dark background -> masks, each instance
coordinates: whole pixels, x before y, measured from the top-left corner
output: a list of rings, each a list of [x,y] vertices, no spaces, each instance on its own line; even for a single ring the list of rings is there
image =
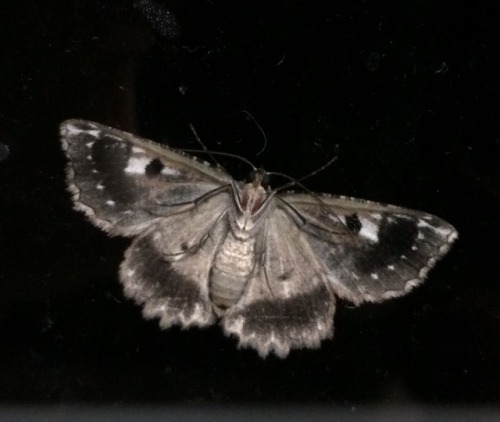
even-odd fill
[[[0,115],[0,404],[5,405],[54,404],[155,404],[260,404],[331,405],[352,409],[367,406],[443,406],[467,408],[498,406],[500,398],[500,290],[498,237],[500,105],[498,2],[482,8],[442,2],[352,1],[249,1],[26,1],[1,6]],[[92,119],[182,148],[199,148],[188,128],[192,122],[208,148],[242,155],[259,166],[299,177],[316,169],[337,154],[337,162],[305,183],[310,190],[353,196],[420,209],[440,216],[456,226],[461,238],[420,287],[406,297],[376,305],[353,306],[340,301],[335,319],[336,335],[318,350],[294,350],[287,359],[259,358],[253,350],[238,350],[234,339],[225,337],[220,328],[160,331],[157,322],[143,320],[140,308],[124,298],[116,274],[129,240],[108,237],[72,210],[64,179],[65,160],[58,138],[58,124],[66,118]],[[242,179],[250,169],[236,159],[219,160],[235,178]],[[266,150],[260,131],[241,109],[251,113],[267,135]]]

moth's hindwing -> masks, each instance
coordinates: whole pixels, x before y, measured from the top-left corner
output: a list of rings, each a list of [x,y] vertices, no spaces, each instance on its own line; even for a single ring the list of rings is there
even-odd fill
[[[214,323],[215,317],[209,297],[209,276],[213,260],[218,246],[227,235],[228,227],[226,212],[230,205],[229,196],[224,192],[209,198],[198,205],[181,213],[171,215],[152,225],[145,233],[138,236],[127,251],[125,261],[121,264],[120,276],[126,295],[145,307],[142,312],[146,318],[159,318],[161,327],[166,328],[176,323],[186,328],[193,325],[204,326]]]
[[[262,357],[272,352],[284,358],[292,348],[318,348],[322,339],[333,337],[333,317],[335,310],[335,300],[334,291],[330,287],[323,267],[301,230],[285,210],[278,209],[267,219],[265,244],[261,253],[263,258],[257,264],[253,276],[248,282],[246,291],[237,305],[229,310],[223,322],[225,331],[239,337],[240,345],[254,347]]]

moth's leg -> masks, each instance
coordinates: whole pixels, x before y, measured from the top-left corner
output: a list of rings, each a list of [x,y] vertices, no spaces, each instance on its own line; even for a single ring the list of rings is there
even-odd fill
[[[272,297],[275,298],[275,294],[271,286],[266,266],[266,261],[267,257],[266,250],[266,242],[268,226],[266,225],[264,232],[258,239],[256,243],[255,250],[256,258],[254,263],[254,267],[252,271],[253,274],[261,270],[263,271],[265,281],[268,289]]]
[[[200,249],[211,236],[217,226],[223,218],[227,215],[227,211],[223,212],[204,234],[202,236],[199,242],[196,243],[189,247],[187,247],[178,252],[168,253],[169,254],[164,253],[163,256],[168,257],[172,256],[176,256],[186,254],[191,254],[196,253],[196,251]]]
[[[328,206],[321,201],[319,202],[322,208],[326,208],[326,210],[330,215],[334,217],[337,222],[332,221],[330,227],[317,224],[309,220],[298,210],[291,204],[285,200],[277,196],[276,198],[296,217],[297,224],[303,231],[309,231],[313,234],[318,232],[318,231],[327,233],[334,236],[342,236],[347,235],[354,236],[355,233],[343,222],[335,212],[328,208]],[[334,224],[337,224],[341,226],[335,226]]]
[[[160,202],[157,202],[157,205],[167,207],[172,207],[185,206],[192,205],[192,207],[196,207],[203,202],[223,192],[228,191],[231,187],[231,185],[225,185],[218,188],[213,189],[206,193],[191,201],[181,202],[173,204],[169,204]],[[186,211],[185,207],[182,211]]]

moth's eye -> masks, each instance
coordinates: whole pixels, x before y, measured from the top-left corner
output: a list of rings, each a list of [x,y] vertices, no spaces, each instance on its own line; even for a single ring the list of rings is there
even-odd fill
[[[257,180],[259,181],[260,185],[266,189],[268,188],[269,184],[269,176],[267,172],[262,169],[256,169],[258,170],[253,170],[248,176],[246,180],[246,183],[253,183]]]
[[[347,228],[355,234],[359,233],[362,227],[362,223],[361,223],[357,214],[353,214],[345,217]]]
[[[258,171],[254,170],[250,172],[246,179],[246,183],[252,183],[255,179],[257,175],[257,172]]]
[[[266,190],[269,186],[270,180],[268,173],[262,170],[259,171],[261,171],[261,175],[262,181],[261,179],[261,184]]]
[[[163,170],[164,166],[161,161],[157,158],[155,158],[146,166],[145,171],[146,176],[151,177],[158,175]]]

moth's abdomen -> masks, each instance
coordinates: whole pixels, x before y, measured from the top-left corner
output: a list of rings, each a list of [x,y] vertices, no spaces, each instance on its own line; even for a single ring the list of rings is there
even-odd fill
[[[215,258],[214,262],[210,275],[210,295],[212,303],[218,308],[224,310],[234,305],[240,298],[244,291],[254,264],[254,250],[255,238],[250,238],[243,241],[237,239],[230,233],[221,246]]]

